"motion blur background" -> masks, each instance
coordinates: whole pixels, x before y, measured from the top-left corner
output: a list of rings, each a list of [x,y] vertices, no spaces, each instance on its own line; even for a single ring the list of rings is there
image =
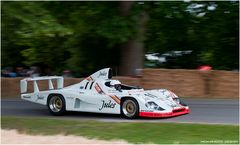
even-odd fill
[[[115,75],[132,77],[124,80],[135,85],[142,85],[147,88],[156,87],[166,87],[181,93],[182,95],[189,96],[193,95],[202,96],[212,95],[212,90],[215,97],[220,95],[215,93],[221,91],[223,87],[232,92],[222,96],[238,96],[239,46],[239,1],[233,1],[209,2],[207,1],[177,1],[165,2],[161,1],[141,2],[136,1],[132,2],[121,1],[117,2],[68,2],[59,1],[35,2],[7,2],[2,1],[1,28],[2,33],[1,36],[1,77],[18,77],[52,75],[62,75],[66,77],[85,77],[98,70],[107,67],[112,67]],[[2,94],[6,86],[6,93],[9,88],[10,84],[18,84],[18,80],[11,83],[2,80]],[[187,89],[182,94],[181,89],[189,87],[193,89]],[[161,68],[157,71],[145,68]],[[200,93],[195,94],[193,93],[200,90]],[[199,71],[205,69],[204,73]],[[172,70],[164,70],[163,68]],[[152,77],[156,78],[151,80]]]

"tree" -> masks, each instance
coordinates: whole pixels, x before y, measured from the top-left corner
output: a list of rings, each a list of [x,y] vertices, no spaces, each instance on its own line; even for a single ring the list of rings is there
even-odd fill
[[[152,7],[152,9],[149,14],[149,20],[147,26],[147,31],[145,45],[147,51],[152,52],[165,53],[174,50],[193,50],[192,56],[183,60],[182,64],[183,68],[195,68],[199,65],[203,65],[205,64],[213,66],[214,69],[238,69],[238,51],[239,45],[238,38],[239,30],[238,11],[239,1],[211,2],[192,2],[187,2],[189,3],[179,2],[156,2]],[[183,65],[184,61],[186,65]]]
[[[145,25],[147,18],[147,14],[144,10],[137,11],[137,15],[134,16],[137,18],[135,25],[136,32],[134,36],[129,38],[128,41],[122,44],[121,44],[120,48],[121,52],[120,63],[119,70],[120,68],[120,75],[137,75],[137,69],[141,69],[143,68],[144,50],[143,40],[145,33]],[[133,8],[132,9],[134,3],[132,2],[123,1],[121,2],[120,3],[120,14],[126,18],[131,17],[131,11],[134,11]]]
[[[31,66],[36,65],[48,70],[45,74],[60,74],[63,70],[68,69],[72,70],[78,77],[87,75],[101,68],[110,67],[122,75],[133,75],[137,69],[143,67],[144,52],[154,52],[163,53],[175,50],[193,50],[192,56],[188,58],[183,58],[176,62],[181,63],[181,68],[196,68],[197,65],[207,64],[213,66],[214,69],[224,69],[229,70],[238,68],[238,56],[239,40],[238,36],[239,32],[238,11],[239,1],[213,2],[197,2],[193,1],[187,2],[127,2],[123,1],[119,2],[63,2],[59,1],[35,2],[17,2],[2,2],[2,67],[13,66]]]
[[[4,22],[2,26],[3,34],[3,51],[3,61],[8,63],[9,59],[9,55],[7,55],[8,52],[13,53],[18,53],[17,57],[20,54],[21,62],[27,66],[37,65],[44,68],[48,69],[52,69],[57,72],[58,68],[64,63],[66,53],[64,45],[61,44],[67,36],[72,34],[71,30],[61,25],[56,21],[54,17],[50,15],[48,11],[43,8],[41,4],[37,4],[34,2],[4,2],[3,7],[3,20]],[[10,50],[8,49],[15,45],[16,50]],[[9,35],[9,31],[13,31]],[[7,37],[10,35],[11,37]],[[7,58],[4,56],[8,56]]]
[[[104,67],[111,67],[117,71],[119,64],[120,52],[119,45],[122,43],[127,42],[129,38],[133,36],[135,31],[135,21],[131,18],[127,18],[120,15],[118,9],[119,5],[118,2],[103,2],[99,3],[93,2],[85,2],[81,3],[77,2],[72,2],[63,8],[67,9],[69,8],[72,10],[66,12],[64,17],[66,20],[64,23],[73,29],[74,35],[68,38],[66,44],[71,47],[68,49],[71,55],[71,56],[67,61],[67,66],[72,70],[76,72],[82,72],[77,75],[88,75],[88,74]],[[53,8],[52,13],[56,14],[56,12],[59,8],[57,7],[64,7],[60,1],[56,3],[48,3],[49,7]],[[63,19],[57,15],[56,16],[59,20]]]

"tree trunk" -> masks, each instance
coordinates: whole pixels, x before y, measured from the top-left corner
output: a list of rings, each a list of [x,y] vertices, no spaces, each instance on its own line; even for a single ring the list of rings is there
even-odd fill
[[[147,17],[146,12],[142,11],[138,17],[139,17],[138,22],[136,22],[136,28],[137,32],[134,38],[131,38],[125,43],[120,46],[121,51],[120,58],[119,74],[121,75],[128,76],[138,76],[139,74],[139,70],[143,68],[144,54],[144,48],[143,41],[145,28],[145,24]],[[133,2],[122,1],[121,3],[120,1],[120,12],[122,16],[128,17],[130,11],[132,6]]]

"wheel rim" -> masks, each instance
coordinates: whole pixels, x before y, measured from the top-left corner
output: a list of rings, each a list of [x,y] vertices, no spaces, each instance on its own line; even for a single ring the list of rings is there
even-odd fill
[[[128,117],[130,117],[134,116],[137,110],[136,109],[137,107],[134,101],[130,100],[125,100],[127,101],[124,101],[122,109],[124,110],[122,110],[124,114],[125,115]]]
[[[54,112],[58,112],[62,109],[63,105],[61,98],[58,96],[55,96],[51,97],[51,98],[49,102],[49,105],[50,109]]]

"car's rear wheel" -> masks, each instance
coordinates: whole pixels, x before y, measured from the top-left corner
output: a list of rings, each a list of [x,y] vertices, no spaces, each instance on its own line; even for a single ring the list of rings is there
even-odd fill
[[[139,112],[139,106],[136,100],[131,98],[126,98],[128,99],[124,99],[122,104],[121,105],[121,113],[124,117],[129,118],[136,118],[138,116]]]
[[[54,95],[50,95],[48,98],[47,104],[49,112],[54,115],[62,115],[66,112],[65,105],[65,100],[62,95],[56,94],[52,94]]]

